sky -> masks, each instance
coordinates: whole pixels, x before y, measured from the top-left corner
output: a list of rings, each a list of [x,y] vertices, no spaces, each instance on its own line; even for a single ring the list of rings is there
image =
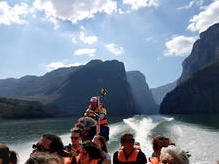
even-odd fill
[[[199,34],[210,26],[219,22],[219,0],[7,0],[0,0],[0,79],[11,78],[19,78],[26,75],[32,75],[41,76],[48,72],[61,67],[66,67],[83,65],[94,59],[99,59],[104,61],[116,59],[124,63],[127,71],[138,70],[143,73],[150,88],[158,87],[173,81],[180,77],[182,70],[182,62],[190,53],[194,42],[199,38]]]

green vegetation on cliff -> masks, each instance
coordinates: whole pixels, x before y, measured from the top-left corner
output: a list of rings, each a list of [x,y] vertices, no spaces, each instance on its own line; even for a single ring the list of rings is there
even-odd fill
[[[40,103],[35,101],[27,101],[15,99],[4,98],[0,98],[0,118],[36,118],[51,117],[52,115],[47,112],[46,113],[47,108]]]
[[[216,61],[211,63],[207,65],[202,69],[191,76],[185,81],[175,88],[172,92],[168,93],[161,104],[160,109],[160,113],[165,114],[185,114],[212,113],[219,113],[219,62],[218,60]]]

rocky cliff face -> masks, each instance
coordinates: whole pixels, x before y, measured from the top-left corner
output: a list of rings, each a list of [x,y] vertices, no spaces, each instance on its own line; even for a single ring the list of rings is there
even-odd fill
[[[92,61],[80,69],[71,74],[62,87],[60,87],[56,94],[59,96],[50,104],[57,105],[68,110],[72,110],[77,113],[77,112],[81,113],[81,111],[85,111],[89,104],[88,104],[90,97],[98,95],[99,88],[105,88],[108,92],[103,101],[110,115],[129,114],[134,114],[139,113],[135,110],[133,97],[127,79],[124,64],[115,60],[113,61],[108,61],[104,62],[100,61]]]
[[[176,88],[165,96],[160,106],[160,113],[165,114],[187,114],[210,113],[219,113],[219,77],[219,24],[215,24],[207,29],[206,31],[200,34],[200,39],[194,43],[191,55],[186,58],[183,63],[183,71]]]
[[[137,71],[131,71],[127,72],[127,78],[131,88],[135,102],[136,109],[139,113],[150,114],[157,114],[158,112],[158,105],[156,105],[148,86],[148,85],[146,82],[145,77],[141,72]]]
[[[219,113],[219,61],[217,61],[210,64],[204,68],[199,71],[195,73],[182,83],[178,86],[171,92],[167,94],[160,106],[160,113],[163,114],[192,114],[215,113]]]
[[[219,24],[215,24],[207,29],[206,31],[201,33],[200,35],[200,39],[199,39],[194,43],[192,51],[190,55],[184,61],[182,65],[183,67],[183,71],[178,83],[179,84],[189,77],[194,73],[201,69],[202,67],[211,62],[215,60],[215,59],[219,59]]]
[[[175,81],[171,83],[169,83],[167,84],[156,88],[152,88],[150,89],[152,93],[154,99],[156,103],[156,104],[160,105],[160,104],[165,96],[165,95],[171,91],[176,87],[176,83],[178,82]]]
[[[104,99],[104,103],[108,109],[108,113],[112,115],[125,114],[136,114],[139,112],[135,110],[134,102],[130,87],[127,80],[124,64],[115,60],[103,62],[99,60],[94,60],[83,66],[67,68],[62,68],[48,73],[41,77],[31,76],[26,76],[22,78],[18,79],[12,79],[0,80],[0,96],[17,98],[22,99],[39,101],[49,106],[53,105],[60,108],[64,111],[72,111],[73,114],[77,115],[81,115],[83,111],[87,108],[90,97],[98,95],[99,89],[103,87],[107,89],[108,93]]]

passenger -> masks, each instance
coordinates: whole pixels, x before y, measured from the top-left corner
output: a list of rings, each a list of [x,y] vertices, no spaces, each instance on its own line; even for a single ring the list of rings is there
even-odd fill
[[[74,159],[72,163],[70,164],[102,164],[103,161],[105,157],[104,156],[102,152],[97,146],[96,144],[90,141],[88,141],[82,144],[82,150],[79,156],[74,157]]]
[[[34,149],[32,153],[39,152],[45,152],[56,155],[62,156],[63,154],[63,149],[64,147],[60,137],[59,137],[54,134],[53,134],[47,133],[49,134],[44,134],[39,140],[36,145],[35,143],[32,147]]]
[[[171,145],[170,146],[162,148],[160,156],[160,164],[189,164],[189,159],[187,153],[181,150],[175,146]]]
[[[119,151],[115,152],[113,156],[113,164],[131,163],[136,164],[146,164],[147,162],[147,160],[145,154],[138,148],[140,147],[135,147],[134,144],[135,140],[132,134],[130,133],[124,133],[121,137],[121,141],[120,139],[121,145],[121,149],[120,147]]]
[[[171,144],[171,140],[169,138],[162,136],[158,135],[154,137],[152,141],[152,144],[154,152],[152,155],[153,156],[149,158],[149,162],[151,162],[151,164],[158,164],[159,162],[160,153],[162,148],[162,147],[166,147]]]
[[[67,164],[71,162],[72,160],[72,155],[64,152],[64,146],[62,141],[60,137],[59,137],[54,134],[53,134],[47,133],[49,134],[44,134],[39,140],[37,143],[32,146],[34,150],[33,150],[32,154],[38,152],[42,152],[50,154],[57,156],[59,156],[64,162],[64,164]]]
[[[99,149],[101,149],[103,153],[106,158],[103,163],[106,164],[111,164],[111,158],[109,153],[108,152],[106,141],[105,137],[98,135],[96,135],[93,140],[93,142],[97,145]]]
[[[31,154],[30,158],[24,163],[26,164],[63,164],[63,161],[57,156],[46,153],[42,153],[38,152],[39,153],[35,153]]]
[[[99,102],[98,97],[92,97],[90,100],[90,104],[88,108],[84,114],[84,116],[88,117],[92,117],[93,118],[97,121],[101,121],[99,122],[100,124],[101,125],[107,126],[108,122],[107,121],[107,112],[103,105],[98,102],[98,100]]]
[[[4,144],[0,143],[0,164],[10,164],[8,163],[13,164],[17,164],[17,155],[15,151],[11,150],[9,150],[8,146],[7,146]]]
[[[71,143],[73,144],[70,144],[66,147],[68,152],[69,152],[75,156],[78,156],[80,153],[82,149],[80,143],[82,139],[81,136],[81,130],[78,128],[75,127],[71,129]]]
[[[80,129],[81,130],[81,134],[82,142],[84,142],[88,140],[90,140],[90,142],[97,133],[97,123],[94,119],[87,117],[83,117],[81,118],[76,122],[75,127]]]
[[[90,117],[94,119],[97,123],[97,128],[98,126],[96,133],[91,137],[93,140],[94,135],[98,134],[105,137],[108,142],[109,138],[109,130],[107,116],[107,112],[103,104],[100,104],[100,97],[92,97],[90,100],[90,104],[88,108],[84,114],[85,117]]]

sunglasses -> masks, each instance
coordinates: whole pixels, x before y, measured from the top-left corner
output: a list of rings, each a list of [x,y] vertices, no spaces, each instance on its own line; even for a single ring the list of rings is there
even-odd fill
[[[33,143],[32,148],[38,151],[44,152],[49,151],[47,152],[51,152],[51,150],[43,147],[43,146],[38,145],[34,144]]]
[[[71,136],[71,140],[78,140],[79,138],[80,137],[75,137]]]
[[[122,139],[121,142],[124,143],[134,143],[135,140],[133,139]]]

